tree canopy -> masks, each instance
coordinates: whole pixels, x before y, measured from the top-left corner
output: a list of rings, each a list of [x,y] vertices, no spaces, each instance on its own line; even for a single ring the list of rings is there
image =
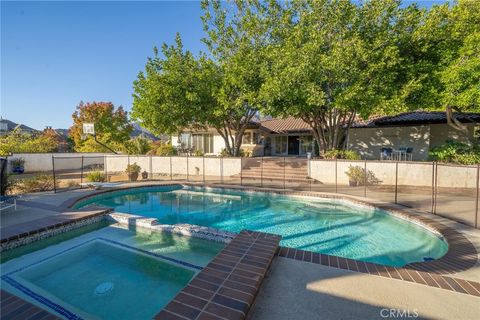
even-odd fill
[[[355,118],[419,109],[444,110],[476,111],[480,110],[480,2],[461,0],[451,5],[434,6],[428,10],[419,8],[415,5],[402,6],[400,0],[374,0],[362,2],[347,0],[293,0],[288,2],[251,0],[230,2],[202,1],[203,16],[201,17],[206,35],[203,40],[208,50],[196,56],[184,48],[179,34],[174,45],[162,45],[161,56],[156,49],[153,58],[149,58],[144,72],[140,72],[134,84],[133,116],[154,133],[175,133],[196,128],[213,127],[224,138],[228,154],[239,155],[243,132],[259,112],[280,117],[292,116],[299,117],[309,124],[322,151],[343,148],[346,134]],[[461,125],[451,116],[453,125]]]
[[[77,107],[75,112],[72,114],[73,124],[69,131],[69,135],[73,139],[75,152],[108,152],[109,150],[101,145],[94,141],[93,137],[89,136],[84,139],[83,132],[83,123],[94,123],[97,140],[106,145],[115,149],[119,145],[128,140],[133,129],[128,121],[127,114],[121,106],[117,108],[110,102],[97,102],[87,103],[81,102]]]

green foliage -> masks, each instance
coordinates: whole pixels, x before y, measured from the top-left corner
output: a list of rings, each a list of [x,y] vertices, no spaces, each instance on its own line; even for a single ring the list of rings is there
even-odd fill
[[[94,172],[89,172],[86,176],[86,180],[89,182],[105,182],[106,180],[106,176],[103,172],[97,171],[92,171]]]
[[[94,123],[97,140],[110,147],[114,146],[123,145],[124,142],[129,140],[133,127],[129,124],[126,111],[121,107],[116,108],[111,102],[99,102],[85,103],[81,102],[77,107],[72,117],[74,123],[70,129],[70,135],[74,142],[75,151],[80,152],[109,152],[109,150],[94,141],[93,137],[89,136],[87,139],[83,139],[83,123]]]
[[[326,151],[322,156],[326,159],[339,159],[356,160],[360,160],[360,156],[356,151],[348,150],[342,150],[334,149],[332,150]]]
[[[151,140],[141,136],[137,136],[137,137],[131,139],[125,142],[117,148],[120,150],[128,154],[135,155],[143,155],[147,154],[151,151],[153,146],[151,145],[153,144]]]
[[[473,146],[462,143],[452,141],[448,141],[446,144],[432,148],[429,152],[429,155],[431,159],[436,161],[454,163],[467,165],[476,164],[480,163],[480,148],[477,146]]]
[[[54,179],[52,175],[41,174],[30,178],[16,180],[11,188],[21,193],[27,193],[36,192],[49,191],[54,189]]]
[[[141,169],[141,168],[135,161],[135,163],[127,165],[125,172],[128,174],[135,173],[140,173]]]
[[[156,148],[155,155],[162,156],[172,156],[177,155],[177,150],[170,144],[168,144],[162,143]]]
[[[19,131],[14,131],[4,135],[0,136],[0,155],[6,156],[10,153],[40,153],[53,152],[57,151],[58,143],[55,139],[50,136],[39,133],[32,134],[22,133]]]
[[[349,166],[349,170],[344,173],[349,177],[350,182],[354,185],[365,185],[365,181],[368,185],[376,185],[380,183],[381,182],[375,175],[373,171],[369,170],[365,171],[365,169],[359,166]]]
[[[11,167],[15,168],[16,167],[23,167],[25,163],[25,160],[22,158],[12,158],[10,161],[10,163]]]
[[[194,152],[194,156],[204,156],[204,155],[203,151],[199,150],[195,150]]]

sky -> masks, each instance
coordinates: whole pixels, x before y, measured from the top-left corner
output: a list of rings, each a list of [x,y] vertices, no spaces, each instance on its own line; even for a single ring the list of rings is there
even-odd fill
[[[109,1],[54,1],[50,2],[38,1],[27,2],[1,0],[0,112],[2,117],[40,130],[48,126],[56,128],[69,128],[72,123],[71,116],[79,102],[109,101],[130,111],[132,103],[133,82],[144,67],[148,56],[153,56],[153,46],[161,47],[162,43],[172,43],[177,31],[181,34],[186,49],[196,53],[205,48],[200,39],[204,36],[200,17],[202,13],[199,1],[149,1],[145,2]],[[416,1],[422,6],[430,6],[440,1]]]

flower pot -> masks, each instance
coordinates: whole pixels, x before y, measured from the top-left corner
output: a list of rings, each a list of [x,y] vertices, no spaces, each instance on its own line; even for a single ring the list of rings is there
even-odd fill
[[[354,187],[358,185],[358,182],[353,180],[349,180],[349,186]]]
[[[132,172],[128,173],[129,182],[130,181],[137,181],[139,174],[138,172]]]
[[[147,178],[148,180],[148,172],[144,171],[141,175],[142,175],[142,179],[146,180]]]
[[[16,166],[18,167],[13,167],[12,171],[15,173],[21,174],[24,173],[24,167],[22,166]]]

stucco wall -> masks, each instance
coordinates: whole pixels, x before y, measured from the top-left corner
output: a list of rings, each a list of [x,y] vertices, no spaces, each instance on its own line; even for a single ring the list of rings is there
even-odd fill
[[[437,170],[437,186],[448,188],[476,188],[476,180],[477,168],[474,166],[460,166],[438,165]],[[424,187],[431,187],[433,170],[432,163],[399,162],[398,167],[398,185]],[[376,178],[380,180],[380,185],[395,185],[396,175],[396,166],[395,162],[389,161],[367,161],[366,169],[374,174]],[[317,181],[327,184],[335,184],[335,161],[319,160],[310,160],[310,176]],[[346,174],[350,166],[357,166],[363,169],[365,168],[365,161],[337,161],[337,181],[339,185],[348,185],[350,179]]]
[[[21,158],[25,160],[25,173],[40,172],[52,172],[52,156],[56,156],[55,167],[56,170],[69,170],[81,168],[81,157],[84,156],[84,166],[98,164],[103,164],[105,153],[16,153],[8,157],[9,160],[16,158]]]
[[[467,133],[462,131],[456,130],[452,127],[446,124],[434,124],[430,126],[430,148],[444,144],[448,140],[452,140],[460,142],[470,144],[472,140],[473,142],[474,124],[467,124]]]
[[[380,151],[382,147],[398,148],[401,147],[413,147],[413,160],[419,161],[428,159],[429,142],[430,130],[429,126],[416,126],[414,127],[396,127],[374,128],[353,128],[349,130],[348,141],[348,149],[356,151],[361,155],[362,159],[377,160],[380,158]]]

